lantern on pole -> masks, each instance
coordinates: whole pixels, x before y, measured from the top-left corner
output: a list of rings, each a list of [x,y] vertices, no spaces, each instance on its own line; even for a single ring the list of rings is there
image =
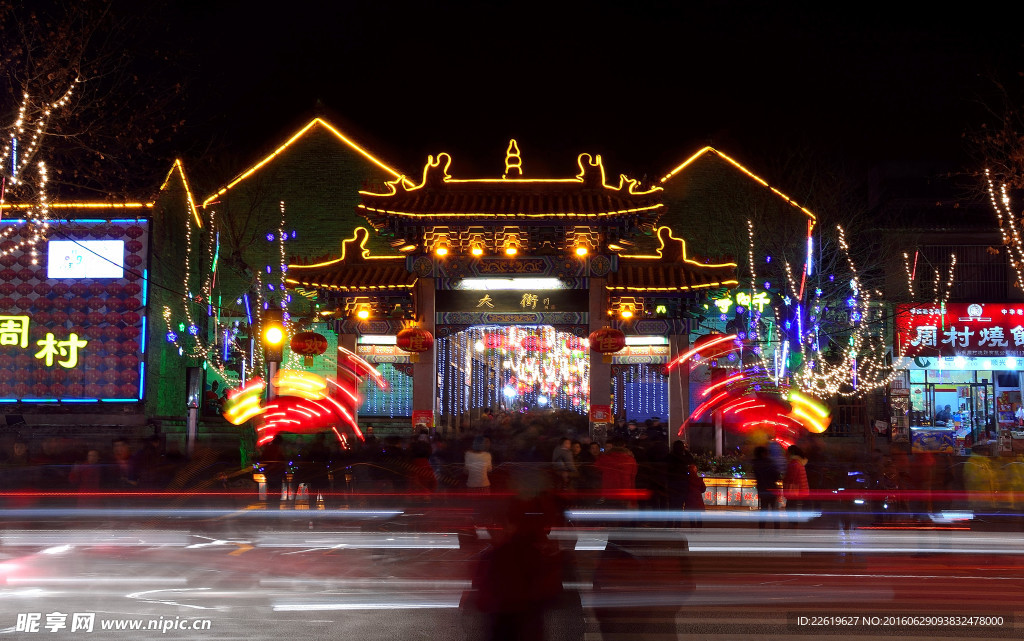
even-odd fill
[[[396,337],[396,346],[404,351],[414,353],[409,359],[413,362],[418,361],[418,353],[426,352],[432,348],[434,341],[433,335],[427,330],[417,327],[410,327],[400,331]]]
[[[611,354],[622,350],[625,346],[625,334],[620,330],[608,327],[604,327],[589,334],[590,349],[594,351],[602,354],[604,362],[611,362]]]
[[[304,364],[306,367],[313,365],[313,357],[324,353],[328,346],[327,339],[322,335],[315,332],[308,331],[295,334],[291,340],[290,345],[293,352],[304,356]]]

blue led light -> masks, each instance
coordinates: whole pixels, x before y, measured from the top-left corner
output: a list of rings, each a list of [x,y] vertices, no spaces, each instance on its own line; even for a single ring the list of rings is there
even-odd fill
[[[737,306],[736,309],[736,313],[741,314],[743,314],[745,310],[745,308],[741,306]]]
[[[292,230],[290,234],[291,238],[296,238],[297,234],[298,233],[294,230]]]
[[[267,274],[270,274],[272,270],[271,267],[272,266],[267,265],[265,268]]]
[[[275,290],[275,286],[273,284],[269,283],[268,282],[267,286],[270,291],[274,291]]]
[[[726,322],[728,318],[726,314],[724,314],[724,313],[720,315],[720,320],[724,322],[725,320]]]
[[[188,327],[188,332],[193,336],[197,336],[199,331],[198,325],[192,324]]]
[[[283,314],[283,320],[288,321],[290,321],[291,317],[290,315],[286,310]]]
[[[166,335],[166,340],[171,343],[175,342],[177,339],[177,335],[176,333],[172,331],[168,331]]]
[[[275,235],[272,233],[267,233],[266,236],[266,238],[268,242],[272,242],[275,238]]]

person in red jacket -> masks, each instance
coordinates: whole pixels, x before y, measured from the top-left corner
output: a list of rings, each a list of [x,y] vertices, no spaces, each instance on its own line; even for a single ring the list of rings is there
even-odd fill
[[[807,502],[810,492],[805,467],[807,460],[802,450],[798,446],[794,445],[788,448],[787,453],[789,461],[783,480],[783,494],[785,498],[787,511],[799,512],[807,509]]]
[[[636,498],[629,493],[635,492],[635,482],[638,466],[634,456],[625,446],[624,441],[620,438],[613,438],[608,443],[609,447],[597,459],[595,466],[601,474],[601,481],[602,495],[606,505],[616,505],[632,508],[636,508]]]

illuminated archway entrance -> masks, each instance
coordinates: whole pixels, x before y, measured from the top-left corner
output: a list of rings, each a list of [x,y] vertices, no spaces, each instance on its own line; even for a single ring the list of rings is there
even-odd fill
[[[437,340],[436,350],[439,416],[442,425],[469,426],[485,412],[525,412],[551,409],[571,411],[586,415],[589,411],[590,369],[589,345],[586,339],[548,325],[518,325],[504,326],[491,325],[471,327]]]

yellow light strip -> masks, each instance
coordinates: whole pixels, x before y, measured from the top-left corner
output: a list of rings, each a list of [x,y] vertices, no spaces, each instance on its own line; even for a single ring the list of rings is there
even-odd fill
[[[355,151],[363,156],[371,162],[393,176],[411,185],[411,182],[396,171],[379,160],[327,122],[318,117],[312,120],[295,134],[279,148],[241,174],[231,182],[203,201],[202,206],[204,208],[213,201],[253,174],[283,152],[316,125],[321,125],[345,143]]]
[[[672,170],[659,181],[664,183],[683,170],[692,163],[707,152],[713,152],[774,193],[783,199],[792,206],[798,209],[811,218],[811,220],[816,222],[817,217],[811,211],[800,205],[782,192],[768,184],[765,180],[753,173],[740,163],[727,155],[710,146],[706,146]]]
[[[568,212],[555,212],[539,214],[525,214],[521,213],[509,214],[492,214],[479,212],[475,213],[448,213],[440,212],[428,214],[422,214],[392,211],[370,207],[363,204],[356,206],[368,211],[387,215],[414,218],[435,218],[439,217],[448,218],[547,218],[555,217],[560,218],[597,218],[649,211],[663,207],[663,204],[660,203],[644,207],[590,214],[584,214]]]
[[[202,222],[191,191],[184,169],[181,159],[175,159],[174,163],[168,172],[162,185],[160,186],[159,191],[163,191],[169,183],[172,175],[176,169],[180,174],[187,198],[187,202],[198,227],[202,229]]]

